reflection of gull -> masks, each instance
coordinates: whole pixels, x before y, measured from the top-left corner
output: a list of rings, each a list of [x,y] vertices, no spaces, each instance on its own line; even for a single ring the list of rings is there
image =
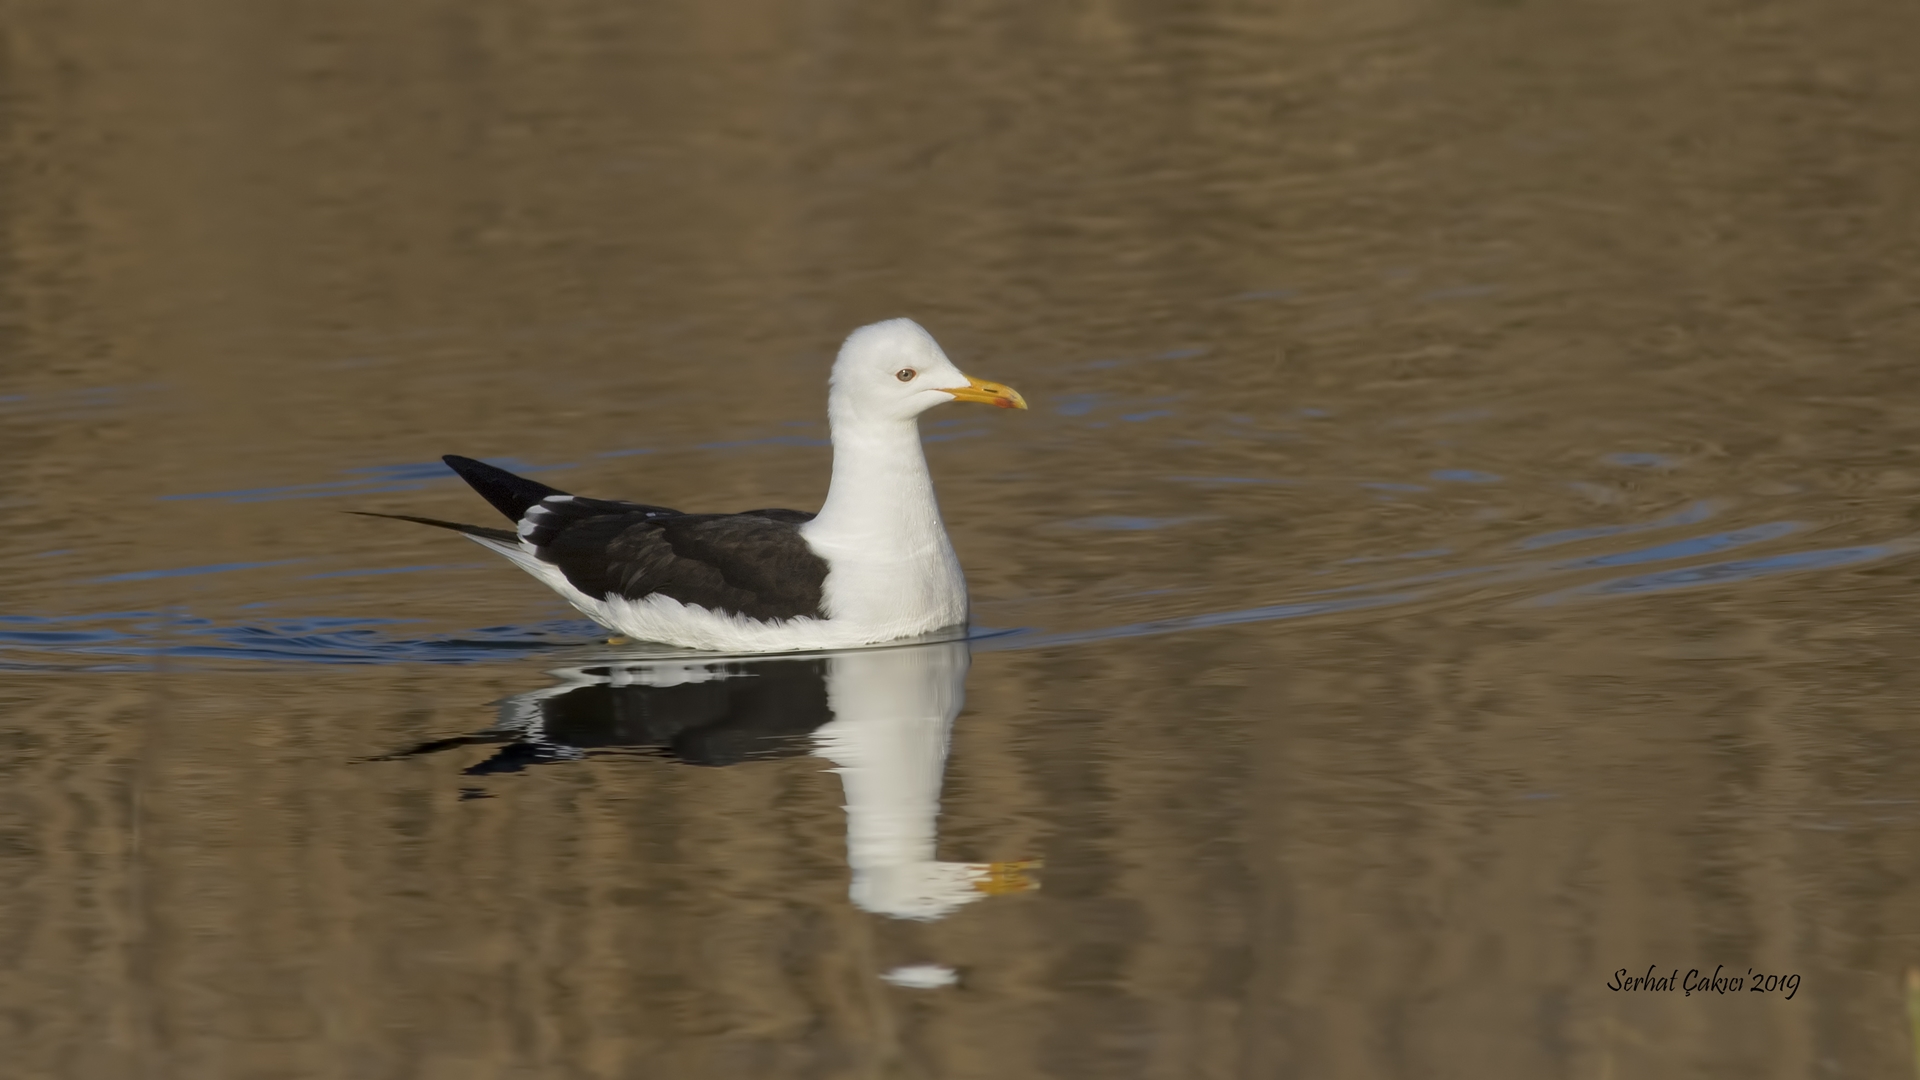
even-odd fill
[[[615,661],[556,672],[563,682],[502,701],[497,724],[489,731],[424,743],[395,756],[409,756],[473,745],[498,745],[495,754],[465,770],[470,775],[489,775],[612,752],[649,751],[693,764],[721,765],[814,752],[833,761],[844,785],[852,901],[864,910],[899,918],[937,919],[984,895],[1024,891],[1035,887],[1026,875],[1035,862],[959,863],[936,860],[936,821],[951,727],[962,706],[969,658],[965,641],[796,657],[749,659]]]
[[[826,661],[820,657],[758,661],[608,663],[557,671],[562,683],[504,700],[491,730],[423,743],[398,756],[436,752],[472,745],[498,745],[496,753],[464,770],[474,776],[514,772],[535,765],[608,753],[649,753],[699,765],[726,766],[749,760],[807,753],[806,735],[830,719],[824,682]]]
[[[964,641],[940,644],[835,654],[828,659],[827,687],[833,720],[813,733],[816,752],[836,763],[844,785],[848,818],[847,851],[852,874],[851,899],[864,910],[901,918],[936,919],[987,893],[1028,889],[1020,864],[943,863],[935,858],[939,798],[952,723],[962,707],[969,657]]]

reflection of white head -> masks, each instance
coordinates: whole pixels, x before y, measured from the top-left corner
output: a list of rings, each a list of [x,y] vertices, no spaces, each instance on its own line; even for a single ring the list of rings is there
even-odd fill
[[[937,919],[992,890],[994,871],[990,865],[936,861],[936,822],[951,725],[962,707],[969,656],[965,642],[948,643],[855,651],[832,655],[828,668],[828,696],[834,719],[814,733],[816,752],[836,763],[844,785],[848,823],[848,859],[852,872],[851,899],[864,910],[899,918]]]

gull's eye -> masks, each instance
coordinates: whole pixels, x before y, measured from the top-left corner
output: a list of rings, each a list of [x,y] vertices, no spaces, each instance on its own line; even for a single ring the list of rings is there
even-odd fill
[[[897,378],[903,382],[908,382],[914,379],[917,374],[916,370],[912,368],[903,368],[895,373]]]

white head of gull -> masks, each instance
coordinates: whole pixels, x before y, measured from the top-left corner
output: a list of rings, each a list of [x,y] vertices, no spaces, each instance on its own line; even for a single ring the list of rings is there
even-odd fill
[[[893,640],[965,624],[968,615],[965,579],[944,527],[918,430],[919,415],[949,401],[983,401],[1025,408],[1024,401],[1010,389],[967,377],[950,361],[929,333],[910,319],[897,319],[857,329],[844,343],[832,371],[828,407],[834,457],[830,490],[819,514],[799,530],[810,546],[830,564],[822,603],[830,621],[858,630],[866,642]]]
[[[963,629],[967,617],[967,588],[937,505],[917,426],[918,416],[937,405],[960,400],[1025,410],[1016,390],[963,375],[924,328],[904,317],[863,327],[847,337],[832,368],[828,406],[834,456],[830,490],[818,515],[776,508],[732,513],[688,513],[654,505],[576,496],[470,458],[448,455],[446,463],[516,525],[512,531],[399,514],[375,514],[458,530],[539,578],[593,620],[627,638],[702,650],[752,653],[857,647]]]

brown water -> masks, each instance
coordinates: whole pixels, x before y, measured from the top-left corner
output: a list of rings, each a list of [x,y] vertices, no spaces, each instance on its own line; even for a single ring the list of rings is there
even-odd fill
[[[1915,1065],[1905,974],[1920,958],[1920,120],[1920,8],[1882,0],[1590,4],[1457,0],[1269,4],[387,3],[144,5],[13,0],[0,8],[0,493],[9,526],[0,586],[0,1073],[9,1077],[1902,1077]],[[536,583],[452,536],[339,514],[360,508],[484,520],[486,508],[434,462],[445,451],[519,462],[561,488],[701,509],[818,505],[826,481],[823,374],[847,329],[901,313],[921,319],[966,369],[1022,389],[1029,414],[953,407],[928,415],[929,452],[980,624],[938,791],[940,861],[1020,862],[935,920],[863,903],[846,836],[858,769],[836,772],[816,723],[864,698],[845,658],[672,687],[657,666],[624,690],[590,628]],[[1798,976],[1788,994],[1609,990],[1648,969]],[[959,985],[903,989],[882,973],[939,964]],[[709,689],[787,687],[747,708]]]

